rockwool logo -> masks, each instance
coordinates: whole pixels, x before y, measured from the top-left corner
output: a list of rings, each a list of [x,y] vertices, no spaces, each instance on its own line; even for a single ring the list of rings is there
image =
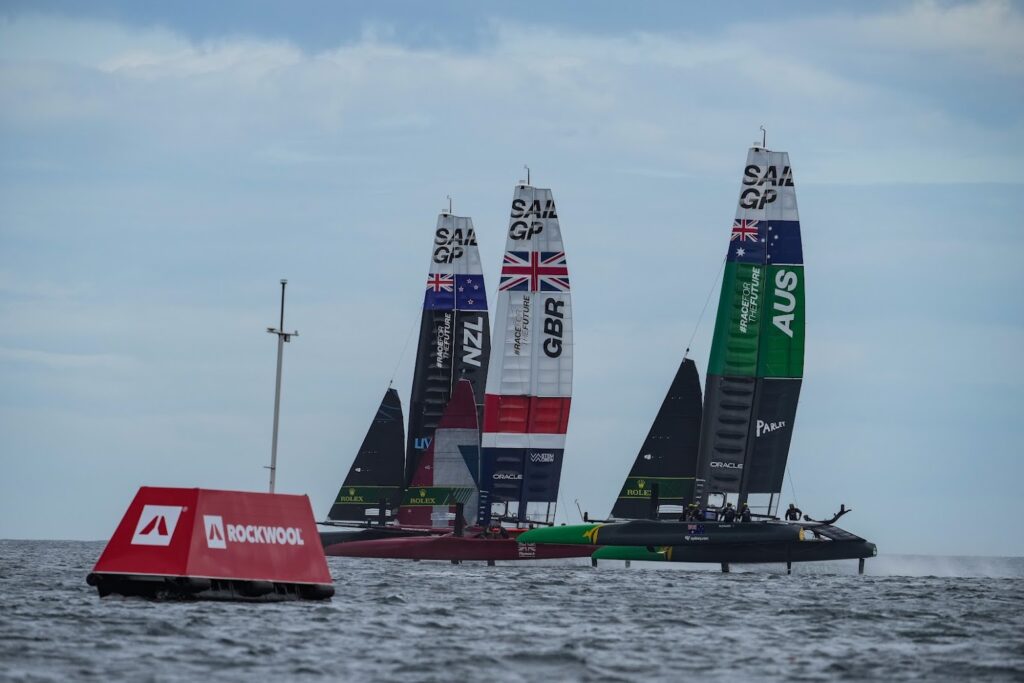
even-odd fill
[[[209,549],[226,549],[226,539],[222,517],[218,515],[203,515],[206,542]]]
[[[144,505],[131,541],[132,545],[169,546],[183,508],[182,506]]]
[[[296,527],[232,524],[223,524],[226,532],[226,543],[238,543],[303,546],[304,542],[301,529]]]

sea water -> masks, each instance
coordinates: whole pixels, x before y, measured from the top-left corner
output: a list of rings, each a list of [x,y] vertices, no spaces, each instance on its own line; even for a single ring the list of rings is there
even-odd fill
[[[104,544],[43,541],[0,541],[0,679],[24,681],[108,680],[115,679],[169,681],[218,680],[478,681],[665,680],[833,679],[1024,680],[1024,558],[994,559],[884,556],[868,561],[866,575],[857,576],[855,561],[795,566],[791,576],[780,566],[735,567],[728,575],[713,567],[608,561],[593,569],[587,561],[486,565],[328,558],[338,593],[330,602],[263,604],[150,601],[112,597],[101,599],[84,581]]]

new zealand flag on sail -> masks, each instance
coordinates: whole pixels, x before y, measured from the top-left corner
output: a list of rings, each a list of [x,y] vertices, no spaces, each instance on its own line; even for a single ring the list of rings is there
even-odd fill
[[[483,276],[479,274],[463,274],[457,275],[438,273],[432,273],[427,277],[424,305],[424,310],[452,310],[456,308],[460,310],[487,310],[487,305],[483,280]]]
[[[487,306],[483,278],[481,274],[467,275],[455,275],[456,283],[456,309],[461,310],[487,310]]]

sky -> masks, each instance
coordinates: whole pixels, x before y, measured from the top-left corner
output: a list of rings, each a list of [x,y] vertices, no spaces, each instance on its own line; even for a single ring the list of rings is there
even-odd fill
[[[578,522],[575,502],[595,516],[607,514],[687,346],[704,375],[719,275],[747,149],[766,127],[768,147],[790,152],[801,215],[807,283],[807,359],[784,496],[817,517],[852,506],[843,526],[877,543],[881,553],[1024,556],[1024,534],[1017,525],[1024,456],[1019,430],[1024,401],[1024,279],[1017,264],[1024,240],[1012,221],[1024,190],[1024,4],[1007,2],[705,3],[432,2],[6,2],[0,11],[0,538],[106,539],[140,484],[265,490],[271,438],[276,342],[264,329],[278,322],[279,278],[289,278],[286,327],[301,332],[285,351],[277,490],[309,495],[317,515],[325,515],[390,380],[407,404],[422,290],[437,213],[452,195],[455,213],[473,217],[492,295],[514,186],[529,164],[534,184],[554,190],[573,279],[575,377],[558,520]]]

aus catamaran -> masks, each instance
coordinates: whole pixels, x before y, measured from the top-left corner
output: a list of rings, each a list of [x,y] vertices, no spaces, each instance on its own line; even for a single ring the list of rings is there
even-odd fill
[[[761,145],[749,149],[730,237],[708,369],[696,451],[692,432],[675,446],[675,458],[659,460],[664,468],[644,477],[678,498],[693,502],[703,511],[702,518],[676,522],[659,519],[660,503],[648,501],[647,508],[625,507],[622,495],[615,508],[629,516],[647,519],[534,530],[520,536],[522,542],[624,546],[634,549],[604,548],[598,556],[685,562],[719,562],[726,572],[730,563],[857,559],[862,572],[864,558],[876,555],[875,545],[834,525],[848,510],[844,507],[830,520],[779,521],[777,514],[803,375],[805,328],[804,301],[804,261],[794,182],[788,153],[771,151]],[[749,523],[719,522],[719,511],[748,505],[753,514]],[[638,477],[631,475],[635,497],[650,499],[652,488],[640,489]],[[659,476],[674,468],[676,474],[692,473],[677,485]],[[689,430],[695,427],[691,408]]]

